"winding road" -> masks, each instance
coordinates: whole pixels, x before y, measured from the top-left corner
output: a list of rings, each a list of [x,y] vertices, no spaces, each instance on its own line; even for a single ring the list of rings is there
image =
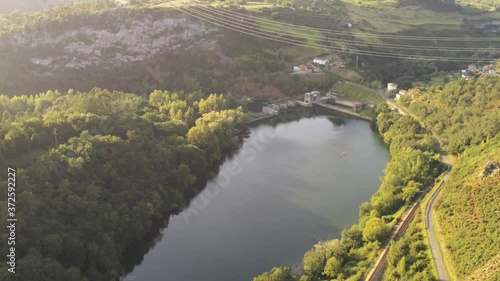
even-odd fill
[[[432,210],[434,206],[436,199],[441,191],[442,187],[447,180],[449,175],[447,173],[443,179],[438,189],[433,195],[429,201],[426,207],[425,214],[425,227],[429,242],[430,248],[432,253],[433,259],[437,269],[438,275],[438,279],[441,281],[448,281],[449,279],[438,242],[435,234],[434,227],[432,223]]]

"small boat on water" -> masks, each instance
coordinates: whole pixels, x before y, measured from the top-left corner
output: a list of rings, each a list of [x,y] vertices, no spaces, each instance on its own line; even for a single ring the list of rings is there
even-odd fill
[[[343,157],[347,156],[347,152],[341,152],[340,155],[341,158],[345,158]]]

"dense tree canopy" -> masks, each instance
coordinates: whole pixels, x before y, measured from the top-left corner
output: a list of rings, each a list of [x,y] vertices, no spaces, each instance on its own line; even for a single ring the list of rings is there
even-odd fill
[[[397,280],[432,281],[437,280],[437,279],[432,272],[432,258],[426,244],[426,239],[423,235],[421,226],[422,222],[422,216],[421,212],[418,212],[414,220],[403,236],[399,241],[391,243],[387,260],[387,266],[382,280]]]
[[[479,77],[474,77],[468,80],[463,79],[441,86],[432,86],[428,89],[419,97],[413,100],[409,106],[410,110],[414,113],[421,119],[425,126],[438,136],[442,143],[443,149],[448,153],[458,154],[464,151],[468,146],[481,144],[485,140],[493,137],[497,134],[500,127],[500,76],[496,75],[482,75]]]
[[[288,267],[282,267],[278,268],[274,268],[269,272],[267,272],[263,274],[253,278],[253,281],[284,281],[293,280],[291,279],[290,268]]]
[[[121,261],[124,252],[130,243],[143,237],[151,228],[155,220],[161,220],[168,212],[182,208],[185,198],[197,183],[204,183],[208,169],[239,143],[245,120],[241,108],[229,109],[224,95],[210,95],[207,99],[200,92],[186,93],[153,92],[148,100],[131,94],[96,89],[88,93],[73,92],[63,93],[50,91],[36,96],[0,97],[0,108],[3,113],[0,128],[0,149],[3,159],[1,166],[6,171],[6,162],[17,169],[17,186],[19,229],[17,240],[18,271],[10,280],[46,281],[110,280],[123,272]],[[6,194],[7,182],[0,178],[2,194]],[[1,206],[6,205],[3,196]],[[2,252],[8,246],[4,242]]]

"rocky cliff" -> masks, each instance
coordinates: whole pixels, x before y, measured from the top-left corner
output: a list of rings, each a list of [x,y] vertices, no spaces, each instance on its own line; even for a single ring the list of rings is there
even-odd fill
[[[130,16],[130,12],[125,9],[110,12],[98,18],[93,17],[70,23],[75,28],[64,28],[65,22],[54,24],[49,24],[9,34],[2,39],[0,45],[0,51],[15,57],[21,55],[33,65],[33,74],[46,76],[57,70],[72,69],[81,69],[90,66],[108,67],[136,61],[140,61],[153,58],[164,53],[182,49],[198,48],[204,50],[215,49],[218,30],[201,22],[197,22],[182,15],[173,12],[165,14],[158,13],[154,14],[143,13]]]

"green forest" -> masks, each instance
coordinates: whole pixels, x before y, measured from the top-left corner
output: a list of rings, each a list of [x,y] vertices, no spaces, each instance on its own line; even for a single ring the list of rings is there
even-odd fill
[[[482,280],[499,280],[500,270],[492,262],[498,259],[498,251],[500,240],[498,224],[500,220],[500,211],[498,207],[500,187],[499,172],[493,168],[500,163],[500,77],[483,75],[468,80],[462,79],[443,86],[434,86],[422,91],[418,89],[418,97],[408,102],[409,108],[440,140],[446,153],[458,155],[448,183],[444,188],[437,206],[438,221],[445,243],[445,251],[452,274],[459,280],[480,276]]]
[[[387,267],[381,280],[393,281],[400,280],[412,280],[416,281],[423,280],[437,280],[432,272],[433,264],[432,266],[433,261],[428,250],[427,240],[423,235],[423,230],[421,226],[422,222],[422,215],[419,211],[401,239],[396,242],[391,242],[387,260]]]
[[[0,97],[1,124],[0,129],[0,150],[2,170],[6,170],[6,161],[16,169],[17,196],[24,199],[17,202],[19,229],[16,244],[18,258],[17,273],[7,280],[49,280],[58,281],[111,280],[124,273],[121,263],[124,252],[131,243],[142,238],[151,228],[155,221],[163,220],[167,214],[181,209],[197,187],[204,184],[208,172],[217,166],[227,152],[238,146],[246,130],[245,116],[241,108],[230,108],[230,102],[222,95],[211,94],[207,98],[202,92],[180,93],[154,91],[147,99],[132,94],[95,88],[86,94],[70,90],[65,93],[51,91],[33,96]],[[6,208],[7,183],[4,178],[1,182],[1,207]],[[0,280],[5,280],[7,271],[1,269]],[[7,232],[2,232],[2,241],[6,241]],[[7,243],[2,243],[2,252],[6,252]],[[6,221],[6,213],[1,213],[1,219]]]
[[[377,118],[376,125],[385,142],[389,145],[391,159],[386,167],[379,191],[373,195],[370,201],[361,204],[359,214],[359,222],[348,229],[343,230],[339,239],[320,242],[304,255],[302,262],[304,273],[300,276],[292,276],[289,267],[275,268],[254,278],[254,281],[278,281],[293,280],[308,281],[331,280],[359,280],[369,271],[370,266],[377,256],[378,251],[389,236],[393,228],[400,218],[409,203],[420,193],[426,189],[428,185],[443,169],[437,153],[437,141],[424,130],[412,117],[398,114],[390,109],[384,102],[377,107]],[[395,260],[405,255],[407,262],[394,271],[390,266],[386,280],[397,280],[406,276],[411,276],[412,280],[437,280],[429,266],[429,259],[425,253],[426,247],[418,229],[407,231],[407,236],[392,246],[391,257]],[[410,266],[414,260],[417,266]]]
[[[463,152],[467,147],[481,144],[485,140],[493,137],[498,134],[500,126],[500,77],[496,75],[491,76],[487,75],[482,75],[468,80],[462,79],[449,83],[444,86],[432,86],[425,90],[417,89],[414,93],[417,97],[408,102],[410,111],[418,117],[423,123],[425,127],[433,132],[440,139],[443,149],[448,153],[457,155]]]

